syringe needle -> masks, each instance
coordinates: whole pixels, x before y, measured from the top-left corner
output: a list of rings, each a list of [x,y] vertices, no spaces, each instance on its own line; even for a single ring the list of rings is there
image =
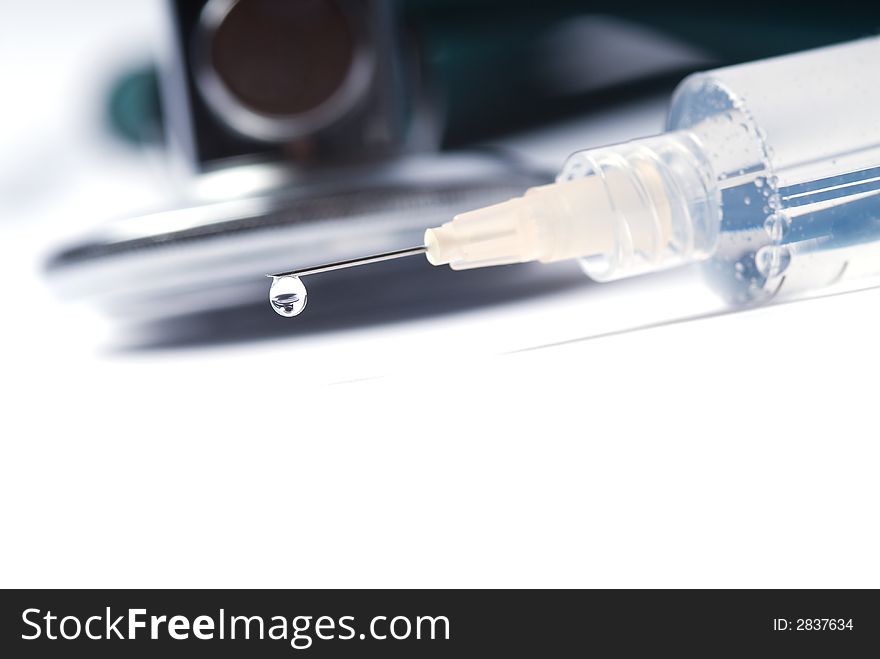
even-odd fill
[[[269,293],[270,302],[274,310],[279,314],[286,317],[298,315],[305,308],[307,297],[307,291],[300,279],[303,276],[336,270],[426,253],[428,248],[424,245],[388,252],[296,270],[265,275],[273,280]]]
[[[373,263],[425,253],[428,249],[424,245],[400,250],[392,251],[359,258],[342,261],[285,272],[265,275],[268,277],[275,278],[290,276],[299,277]]]

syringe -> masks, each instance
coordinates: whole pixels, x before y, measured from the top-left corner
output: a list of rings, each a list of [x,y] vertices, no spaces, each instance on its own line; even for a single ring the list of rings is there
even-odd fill
[[[845,44],[696,74],[685,79],[674,93],[665,133],[616,145],[575,152],[567,161],[555,183],[530,189],[522,197],[455,216],[451,221],[425,232],[424,246],[274,276],[276,284],[291,276],[421,253],[434,265],[449,264],[454,270],[528,261],[550,262],[578,257],[587,275],[600,282],[703,261],[710,282],[735,304],[762,301],[783,292],[801,291],[880,272],[880,37]],[[271,294],[274,309],[287,316],[283,309]]]

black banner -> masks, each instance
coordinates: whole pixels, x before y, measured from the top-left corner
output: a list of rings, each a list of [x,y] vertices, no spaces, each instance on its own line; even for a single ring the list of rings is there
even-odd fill
[[[880,648],[880,598],[877,591],[805,590],[676,590],[672,591],[424,590],[211,590],[189,591],[147,590],[38,590],[2,592],[0,657],[182,657],[205,656],[292,657],[350,657],[529,656],[642,656],[709,657],[737,653],[743,656],[817,656],[838,657],[875,656]]]

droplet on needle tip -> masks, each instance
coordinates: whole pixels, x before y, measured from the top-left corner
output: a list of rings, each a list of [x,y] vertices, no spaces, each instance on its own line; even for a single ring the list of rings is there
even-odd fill
[[[291,317],[300,314],[305,308],[307,301],[307,290],[298,276],[281,276],[274,277],[269,292],[269,299],[272,307],[280,316]]]
[[[420,246],[378,254],[296,270],[269,275],[273,279],[269,293],[269,299],[272,307],[280,316],[291,317],[300,314],[306,306],[307,298],[307,290],[299,278],[303,276],[358,266],[394,259],[426,253],[427,247],[421,244]]]

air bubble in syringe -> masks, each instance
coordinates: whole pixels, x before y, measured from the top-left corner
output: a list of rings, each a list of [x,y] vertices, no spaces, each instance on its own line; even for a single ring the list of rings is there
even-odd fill
[[[272,307],[280,316],[291,317],[300,314],[305,308],[307,301],[307,290],[299,277],[288,275],[289,276],[274,277],[269,292],[269,299]]]

